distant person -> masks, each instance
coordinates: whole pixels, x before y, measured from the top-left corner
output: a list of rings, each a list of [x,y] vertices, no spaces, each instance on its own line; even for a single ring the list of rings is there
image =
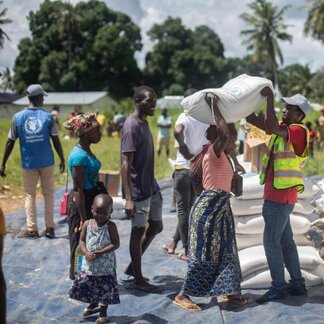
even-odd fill
[[[2,210],[0,206],[0,323],[6,323],[6,284],[2,266],[2,258],[4,246],[4,237],[6,233],[4,215]]]
[[[289,294],[294,295],[307,295],[305,280],[302,276],[298,253],[294,239],[290,221],[290,216],[297,201],[297,194],[303,192],[304,186],[301,169],[308,156],[308,130],[301,121],[311,112],[310,102],[303,95],[297,94],[291,97],[282,97],[281,100],[285,105],[282,111],[282,122],[279,124],[274,109],[274,96],[272,91],[268,86],[261,90],[260,94],[266,98],[267,102],[266,118],[258,116],[254,113],[247,117],[247,121],[271,135],[269,146],[269,154],[264,157],[262,171],[260,175],[260,183],[264,185],[264,202],[262,212],[265,224],[263,236],[263,243],[272,281],[270,289],[255,301],[260,304],[284,298]],[[288,285],[285,279],[285,266],[290,276]]]
[[[68,166],[73,182],[73,186],[69,198],[69,208],[68,221],[69,231],[70,253],[70,267],[69,278],[73,280],[75,276],[75,253],[79,244],[80,232],[84,222],[92,217],[91,208],[94,198],[99,194],[108,192],[102,183],[99,180],[99,171],[101,167],[101,162],[91,150],[91,144],[97,144],[101,139],[101,128],[94,112],[78,115],[64,123],[65,128],[72,131],[79,138],[79,142],[75,145],[70,154],[68,160]]]
[[[108,323],[107,311],[108,305],[120,303],[116,272],[116,261],[115,250],[119,248],[120,244],[118,231],[115,223],[110,220],[110,216],[113,208],[113,199],[107,194],[100,194],[95,197],[92,206],[92,214],[93,218],[84,222],[80,237],[79,246],[81,251],[84,256],[82,264],[81,271],[77,276],[69,292],[70,298],[76,299],[91,304],[83,311],[82,317],[88,317],[99,311],[99,316],[96,321],[97,324]]]
[[[158,130],[158,145],[157,152],[158,156],[160,156],[162,148],[164,145],[166,152],[166,156],[169,157],[170,149],[169,150],[170,140],[170,130],[172,123],[172,119],[169,115],[168,117],[168,112],[167,108],[163,108],[161,114],[158,118],[157,123],[159,129]]]
[[[248,123],[247,123],[245,118],[243,119],[241,119],[240,124],[239,130],[238,132],[237,139],[239,142],[239,151],[238,149],[239,154],[243,154],[244,148],[244,143],[247,134],[250,130]]]
[[[310,158],[314,158],[314,144],[316,143],[317,137],[316,133],[312,128],[312,123],[309,121],[305,123],[305,124],[309,131],[309,154]]]
[[[126,118],[123,112],[121,112],[121,113],[114,116],[115,131],[117,131],[120,136],[120,134],[123,128],[124,124],[126,120]]]
[[[170,254],[174,254],[179,241],[181,240],[185,253],[183,254],[179,254],[179,258],[183,260],[188,260],[188,227],[190,211],[193,204],[196,198],[196,194],[189,175],[190,163],[190,159],[199,153],[208,141],[205,137],[205,133],[209,125],[200,122],[182,112],[177,119],[174,128],[174,135],[176,140],[175,145],[177,149],[177,154],[175,164],[175,169],[173,179],[173,188],[176,200],[178,223],[173,238],[168,244],[163,246],[163,250]],[[184,98],[196,92],[196,89],[189,89],[184,94]]]
[[[322,151],[324,147],[324,107],[323,107],[320,109],[321,115],[318,120],[318,124],[319,142],[319,147]]]
[[[27,95],[30,103],[28,107],[14,115],[8,135],[8,140],[4,152],[2,164],[0,168],[0,175],[5,178],[5,173],[6,163],[14,147],[15,139],[19,138],[23,172],[23,177],[25,196],[25,206],[27,218],[27,230],[22,232],[20,237],[39,238],[39,233],[37,224],[36,201],[36,191],[37,183],[40,177],[42,191],[44,198],[45,209],[44,214],[46,227],[45,232],[46,237],[52,239],[55,237],[54,226],[54,156],[50,140],[51,138],[55,149],[60,159],[60,173],[64,172],[65,168],[65,162],[63,152],[58,134],[57,126],[51,114],[42,108],[44,97],[48,95],[39,84],[33,84],[27,87]]]
[[[155,111],[157,97],[155,92],[152,88],[145,86],[141,86],[136,89],[134,94],[135,112],[129,116],[124,124],[121,141],[121,172],[123,197],[126,199],[125,206],[126,215],[131,219],[132,226],[129,246],[131,262],[125,270],[125,274],[134,277],[134,282],[132,288],[153,293],[161,292],[159,288],[149,283],[142,273],[142,255],[147,249],[156,235],[162,231],[162,203],[163,201],[160,189],[154,177],[154,141],[147,120],[147,116],[153,116]]]
[[[61,126],[59,120],[60,107],[56,105],[54,105],[51,111],[51,115],[52,115],[54,120],[57,125],[58,129],[61,129]]]
[[[106,118],[105,115],[101,114],[99,110],[96,110],[96,114],[97,120],[103,129],[103,126],[104,128],[106,122]]]

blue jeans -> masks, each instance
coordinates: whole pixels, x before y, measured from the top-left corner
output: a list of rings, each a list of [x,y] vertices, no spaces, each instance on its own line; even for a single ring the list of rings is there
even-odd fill
[[[293,239],[293,234],[290,222],[290,214],[294,208],[294,204],[279,203],[265,200],[263,206],[263,215],[265,223],[263,238],[265,252],[271,275],[273,288],[279,290],[286,289],[287,285],[284,274],[284,266],[286,266],[291,278],[290,282],[294,285],[302,284],[304,283],[304,279],[301,274],[299,259],[296,245]]]

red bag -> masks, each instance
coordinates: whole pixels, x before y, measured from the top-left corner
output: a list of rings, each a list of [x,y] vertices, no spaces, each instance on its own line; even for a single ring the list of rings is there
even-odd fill
[[[62,199],[61,198],[60,207],[60,214],[61,216],[65,216],[68,215],[68,202],[69,194],[70,194],[69,192],[65,192]]]
[[[63,216],[67,216],[69,211],[68,204],[69,195],[70,193],[68,191],[68,170],[67,168],[66,179],[66,189],[62,199],[61,198],[60,205],[60,215]]]

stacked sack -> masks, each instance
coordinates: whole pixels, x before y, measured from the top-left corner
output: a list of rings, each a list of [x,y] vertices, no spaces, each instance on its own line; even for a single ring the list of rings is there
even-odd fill
[[[271,284],[271,279],[263,245],[263,238],[264,222],[262,214],[263,196],[263,187],[259,182],[259,175],[255,173],[248,173],[243,176],[243,196],[236,198],[231,198],[232,212],[233,210],[236,232],[236,236],[243,278],[242,288],[268,288]],[[290,219],[295,241],[297,246],[303,277],[305,278],[307,286],[321,285],[324,272],[324,263],[319,254],[312,241],[307,238],[308,233],[311,228],[311,223],[310,218],[314,216],[314,208],[311,204],[312,198],[315,194],[314,190],[320,190],[319,186],[314,188],[312,180],[304,179],[305,188],[304,192],[298,196],[298,200],[292,213]],[[289,275],[286,270],[286,279],[289,280]],[[245,166],[248,171],[250,166]]]

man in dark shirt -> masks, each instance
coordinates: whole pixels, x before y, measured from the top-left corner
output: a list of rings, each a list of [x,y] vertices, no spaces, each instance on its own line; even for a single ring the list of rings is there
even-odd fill
[[[149,246],[152,241],[157,234],[162,231],[162,198],[159,187],[154,177],[154,147],[153,138],[147,122],[147,116],[153,116],[155,111],[156,101],[157,100],[155,91],[151,88],[142,86],[136,89],[134,96],[135,108],[135,112],[128,117],[123,127],[123,131],[121,141],[121,171],[123,196],[126,200],[125,207],[125,211],[132,221],[132,226],[129,249],[130,249],[131,262],[125,270],[125,274],[130,275],[134,277],[134,283],[131,288],[152,292],[160,292],[158,287],[148,283],[146,278],[142,276],[141,263],[142,255]]]

